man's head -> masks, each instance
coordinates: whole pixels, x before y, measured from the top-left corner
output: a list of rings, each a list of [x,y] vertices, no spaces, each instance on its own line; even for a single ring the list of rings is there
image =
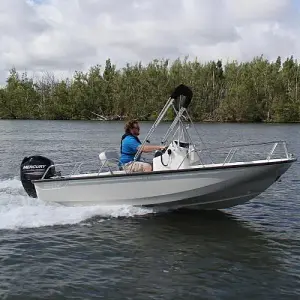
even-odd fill
[[[138,136],[140,132],[140,129],[138,121],[135,119],[133,120],[131,120],[126,123],[124,129],[125,129],[125,133],[135,135],[133,136]]]

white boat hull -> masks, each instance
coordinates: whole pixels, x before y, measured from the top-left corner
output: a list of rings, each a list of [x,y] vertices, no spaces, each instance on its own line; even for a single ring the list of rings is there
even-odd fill
[[[34,182],[38,198],[43,201],[59,203],[68,206],[80,206],[101,205],[105,206],[118,205],[148,206],[181,207],[195,205],[204,209],[223,209],[242,204],[254,198],[264,191],[289,169],[294,160],[290,159],[281,159],[283,160],[262,161],[254,163],[237,163],[224,166],[214,166],[175,171],[166,171],[147,173],[136,173],[124,175],[118,175],[76,176],[65,178],[39,180]]]

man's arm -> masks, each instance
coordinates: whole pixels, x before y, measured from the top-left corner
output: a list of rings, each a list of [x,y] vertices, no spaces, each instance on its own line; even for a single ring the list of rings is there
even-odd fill
[[[156,150],[161,150],[165,149],[165,146],[153,145],[143,145],[145,146],[139,146],[138,149],[139,151],[141,147],[142,147],[142,150],[140,151],[147,153],[152,152]]]

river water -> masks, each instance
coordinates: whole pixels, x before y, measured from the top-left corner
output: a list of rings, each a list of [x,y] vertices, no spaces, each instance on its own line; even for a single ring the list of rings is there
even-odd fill
[[[158,212],[151,209],[128,207],[66,207],[43,203],[39,200],[27,197],[19,180],[19,166],[24,156],[40,154],[50,158],[57,163],[95,159],[105,147],[118,148],[123,126],[122,122],[70,121],[0,121],[0,299],[186,299],[300,299],[300,183],[299,160],[295,163],[281,179],[260,196],[245,205],[216,212],[204,212],[193,210]],[[196,126],[204,141],[210,145],[278,140],[287,140],[290,151],[300,158],[300,125],[256,124],[197,124]],[[141,123],[143,138],[152,124]],[[157,135],[165,132],[168,124],[163,124]]]

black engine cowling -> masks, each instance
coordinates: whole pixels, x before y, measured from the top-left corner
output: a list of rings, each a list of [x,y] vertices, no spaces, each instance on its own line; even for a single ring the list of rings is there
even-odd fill
[[[37,198],[37,196],[35,188],[33,182],[32,184],[32,180],[37,180],[42,178],[44,174],[45,174],[44,178],[47,179],[52,177],[55,175],[55,171],[54,167],[49,168],[49,166],[54,165],[53,161],[45,157],[41,156],[32,156],[28,157],[25,157],[22,162],[20,168],[20,178],[23,186],[25,190],[30,197]],[[47,174],[44,173],[47,171]]]

